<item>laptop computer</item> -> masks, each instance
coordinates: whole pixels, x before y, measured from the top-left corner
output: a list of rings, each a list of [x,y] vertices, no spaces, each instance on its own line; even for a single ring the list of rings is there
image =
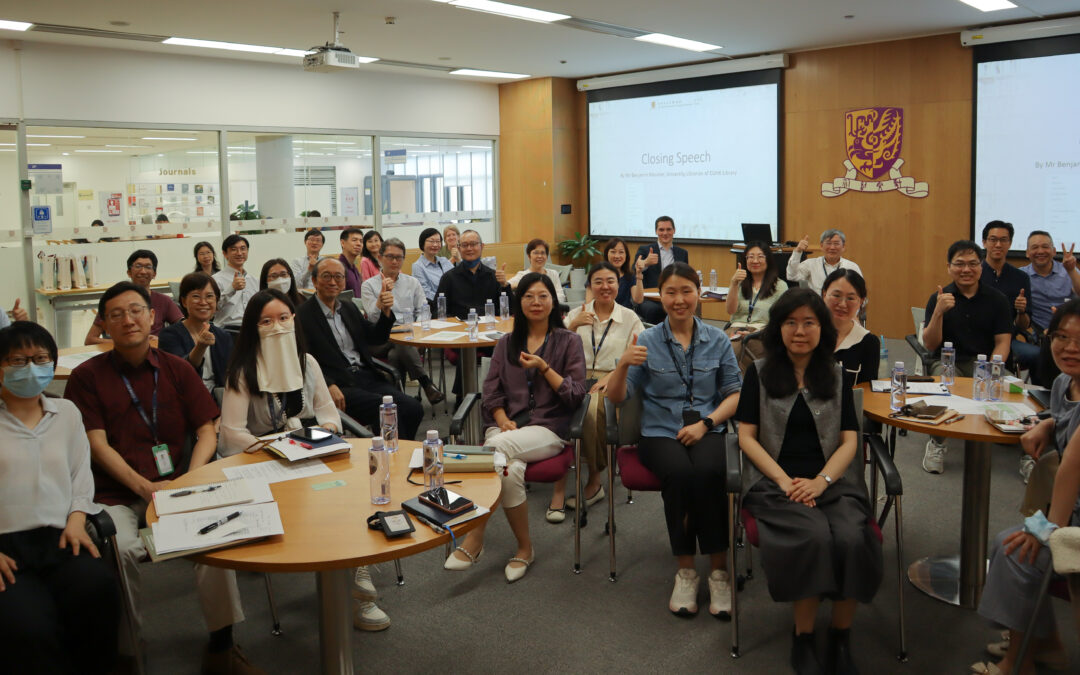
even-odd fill
[[[770,245],[774,242],[771,226],[768,224],[741,223],[744,244],[753,241],[760,241]]]

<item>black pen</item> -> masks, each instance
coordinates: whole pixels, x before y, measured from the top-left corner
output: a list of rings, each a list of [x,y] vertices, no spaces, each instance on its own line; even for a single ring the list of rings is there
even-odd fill
[[[239,517],[241,513],[237,511],[230,514],[217,521],[210,524],[200,529],[197,534],[201,535],[206,534],[223,525]]]
[[[446,528],[425,517],[418,514],[414,514],[416,518],[428,526],[435,531],[439,533],[446,532]]]
[[[199,490],[192,489],[182,490],[174,493],[170,493],[169,497],[181,497],[199,493],[211,492],[223,486],[220,485],[214,485],[205,489]]]

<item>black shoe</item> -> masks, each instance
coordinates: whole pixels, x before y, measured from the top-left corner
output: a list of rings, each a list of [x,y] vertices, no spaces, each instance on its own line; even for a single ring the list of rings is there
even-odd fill
[[[797,675],[825,675],[816,655],[814,633],[799,634],[793,633],[793,640],[790,661],[792,667]]]
[[[859,672],[853,661],[850,644],[850,629],[842,629],[830,628],[827,657],[827,662],[828,673],[836,675],[858,675]]]
[[[441,402],[446,398],[444,393],[442,392],[429,380],[428,382],[423,385],[423,389],[431,405],[437,404]]]

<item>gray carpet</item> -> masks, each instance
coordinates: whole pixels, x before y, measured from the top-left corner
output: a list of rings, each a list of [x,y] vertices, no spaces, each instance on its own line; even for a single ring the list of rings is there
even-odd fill
[[[550,672],[585,671],[647,673],[660,671],[786,673],[791,626],[790,607],[771,602],[760,573],[740,593],[742,657],[734,661],[729,655],[730,625],[707,616],[707,589],[703,582],[702,613],[691,619],[674,618],[666,609],[675,569],[668,547],[658,493],[636,494],[634,504],[626,504],[626,490],[616,486],[618,582],[608,581],[608,540],[604,533],[607,502],[595,506],[582,536],[583,572],[573,575],[573,529],[570,521],[554,526],[543,521],[551,486],[534,485],[528,502],[537,560],[526,577],[514,585],[507,584],[501,570],[516,547],[502,514],[494,514],[482,560],[471,572],[444,572],[442,548],[404,560],[405,586],[395,586],[392,563],[379,566],[373,574],[393,626],[381,633],[354,632],[355,663],[360,672]],[[969,664],[985,658],[983,647],[996,632],[972,611],[948,606],[924,596],[904,580],[909,663],[896,663],[897,570],[891,519],[885,530],[885,580],[873,604],[859,608],[854,631],[855,654],[863,673],[967,673]],[[273,575],[274,590],[284,634],[274,638],[262,575],[239,574],[247,621],[237,627],[237,638],[254,662],[271,673],[315,673],[319,671],[318,620],[313,574]],[[944,476],[930,476],[919,467],[926,436],[912,434],[902,440],[896,457],[905,482],[905,565],[918,557],[958,551],[963,454],[960,442],[951,443]],[[189,563],[174,561],[144,568],[146,631],[149,673],[197,673],[205,636]],[[995,447],[989,534],[1019,522],[1016,508],[1023,492],[1015,449]],[[1071,614],[1064,602],[1053,601],[1075,665],[1080,663]],[[903,356],[902,342],[890,340],[894,360]],[[819,633],[827,627],[827,602],[819,615]],[[441,413],[436,422],[445,435],[449,419]]]

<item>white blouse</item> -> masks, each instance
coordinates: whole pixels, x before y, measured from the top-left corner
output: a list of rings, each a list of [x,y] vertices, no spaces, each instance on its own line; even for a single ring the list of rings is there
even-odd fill
[[[222,403],[219,449],[221,456],[230,456],[242,452],[256,441],[258,436],[272,433],[276,428],[271,418],[266,394],[261,394],[257,397],[252,398],[242,377],[237,390],[226,387]],[[342,428],[340,417],[331,397],[318,363],[312,355],[307,354],[303,392],[304,404],[298,418],[316,418],[319,425],[332,424],[339,432]]]
[[[617,361],[631,344],[633,336],[638,335],[645,329],[637,313],[615,302],[613,311],[609,319],[578,327],[576,332],[581,337],[584,348],[586,368],[591,370],[610,371],[615,369]],[[572,308],[565,320],[567,327],[582,311],[582,306]],[[584,305],[588,311],[595,312],[595,300]]]
[[[545,274],[551,279],[556,290],[558,302],[565,304],[566,300],[565,290],[562,285],[558,272],[552,269],[545,268]],[[519,283],[523,277],[531,272],[531,269],[527,268],[518,272],[507,281],[512,288],[516,289]]]

